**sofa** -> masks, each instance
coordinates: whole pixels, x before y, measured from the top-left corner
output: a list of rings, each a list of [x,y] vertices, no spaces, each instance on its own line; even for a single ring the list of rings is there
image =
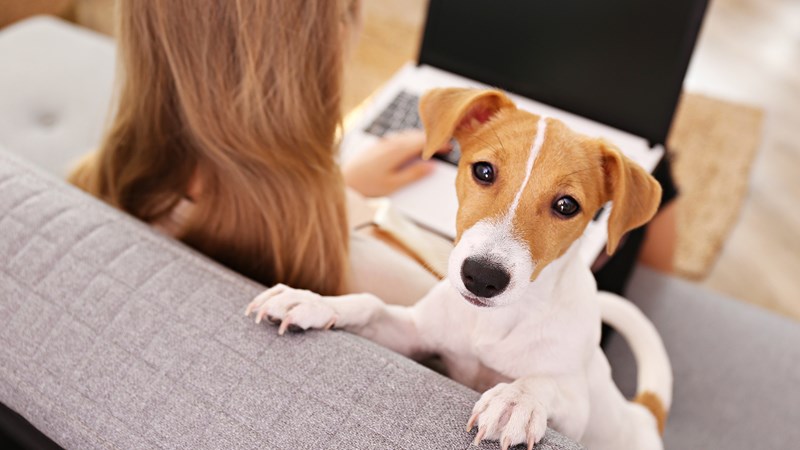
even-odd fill
[[[36,18],[0,31],[0,61],[12,70],[0,71],[0,402],[0,435],[8,442],[32,448],[218,448],[467,449],[475,435],[463,429],[478,394],[425,367],[356,336],[339,331],[298,333],[278,338],[272,325],[257,325],[243,315],[245,305],[263,287],[227,269],[141,223],[64,183],[63,176],[69,161],[96,145],[109,100],[113,70],[113,44],[104,38],[48,18]],[[800,440],[800,324],[680,280],[638,267],[627,295],[653,320],[663,337],[675,371],[674,403],[664,436],[666,448],[708,449],[795,448]],[[625,341],[612,334],[605,348],[622,391],[632,394],[635,368]],[[536,449],[575,449],[581,447],[550,429]],[[61,91],[104,94],[104,99],[90,101]],[[24,76],[45,69],[50,76]],[[61,58],[65,51],[86,57]],[[483,443],[480,448],[500,448],[496,443]]]

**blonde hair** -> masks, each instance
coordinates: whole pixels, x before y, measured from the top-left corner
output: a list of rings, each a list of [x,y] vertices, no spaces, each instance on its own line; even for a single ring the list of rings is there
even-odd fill
[[[330,0],[212,0],[122,0],[119,5],[120,26],[118,32],[122,80],[115,117],[98,153],[81,164],[70,177],[75,185],[150,223],[170,214],[195,180],[202,186],[191,215],[176,236],[191,246],[239,272],[268,285],[280,282],[326,294],[340,294],[346,289],[348,273],[348,233],[342,176],[335,160],[336,132],[341,122],[342,58],[345,36],[341,25],[348,12],[346,5]]]

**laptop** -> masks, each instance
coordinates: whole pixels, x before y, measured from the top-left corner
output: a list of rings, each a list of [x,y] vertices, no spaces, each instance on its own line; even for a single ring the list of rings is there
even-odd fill
[[[592,0],[504,0],[496,3],[484,0],[430,0],[418,63],[405,65],[373,96],[350,123],[342,141],[342,157],[344,161],[367,149],[385,134],[408,128],[422,128],[417,111],[419,97],[427,90],[438,87],[500,88],[508,92],[519,108],[561,120],[574,130],[589,136],[605,138],[646,169],[652,171],[663,157],[665,142],[679,97],[683,81],[707,4],[707,0],[614,0],[603,2]],[[457,207],[455,183],[458,146],[449,154],[439,158],[431,175],[392,194],[391,201],[399,211],[422,227],[448,238],[454,238]],[[606,205],[597,214],[587,228],[581,243],[581,255],[589,265],[602,250],[607,240],[607,222],[611,205]]]

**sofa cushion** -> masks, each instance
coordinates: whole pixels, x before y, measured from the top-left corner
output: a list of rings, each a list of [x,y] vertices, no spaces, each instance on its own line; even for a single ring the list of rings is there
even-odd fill
[[[710,292],[696,285],[639,267],[633,276],[628,295],[651,319],[659,329],[670,357],[674,374],[674,398],[664,437],[666,448],[685,449],[780,449],[797,448],[800,441],[800,337],[800,324],[757,307]],[[605,350],[613,367],[615,378],[623,391],[630,395],[635,387],[635,370],[629,349],[620,335],[612,335]]]
[[[244,307],[263,287],[221,267],[184,246],[0,150],[0,386],[0,401],[19,413],[64,448],[351,448],[467,449],[474,435],[463,430],[478,394],[382,347],[345,332],[311,332],[278,338],[274,326],[255,324],[243,315]],[[550,430],[538,449],[569,449],[580,448]],[[499,448],[494,442],[481,448]]]

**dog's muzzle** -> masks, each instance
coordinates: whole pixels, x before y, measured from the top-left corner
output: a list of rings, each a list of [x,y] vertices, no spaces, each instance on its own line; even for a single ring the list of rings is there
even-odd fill
[[[465,287],[473,294],[481,298],[490,298],[500,294],[506,289],[510,281],[510,274],[501,266],[494,262],[484,258],[474,257],[470,257],[464,260],[461,270],[461,277]]]

